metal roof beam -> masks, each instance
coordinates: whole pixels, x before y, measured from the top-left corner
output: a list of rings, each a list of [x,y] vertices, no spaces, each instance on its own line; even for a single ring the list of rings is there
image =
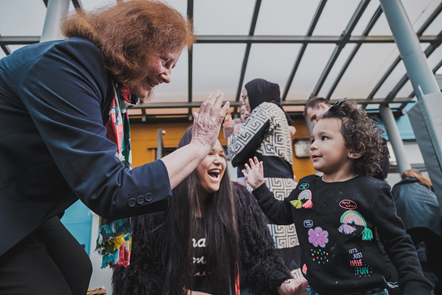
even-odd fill
[[[373,89],[369,95],[368,98],[370,99],[374,97],[374,96],[389,76],[396,67],[400,62],[401,60],[401,56],[399,55],[392,64]],[[442,3],[441,3],[430,16],[422,26],[416,33],[418,37],[419,38],[425,31],[434,20],[440,14],[442,10]]]
[[[236,99],[234,100],[238,102],[240,97],[242,88],[244,81],[245,74],[247,66],[251,48],[251,43],[245,42],[247,43],[243,61],[241,68],[240,78],[237,90]],[[256,26],[257,21],[262,0],[257,0],[255,4],[254,12],[252,18],[251,24],[249,32],[249,35],[244,37],[253,37]],[[235,115],[237,112],[237,108],[234,108],[234,110],[233,114]],[[199,42],[198,39],[198,35],[197,37],[197,42],[202,43],[206,43],[204,42]],[[220,42],[223,43],[225,42]]]
[[[73,5],[75,8],[76,9],[83,9],[83,6],[81,0],[72,0]],[[47,8],[48,4],[48,0],[43,0],[44,3],[46,8]]]
[[[25,45],[39,43],[40,41],[40,36],[0,36],[0,46],[7,45]]]
[[[6,55],[10,55],[12,52],[9,47],[8,45],[1,45],[2,50],[3,50]]]
[[[188,50],[188,103],[192,102],[193,92],[193,44]],[[187,15],[190,20],[193,20],[194,4],[194,0],[188,0],[187,3]],[[190,107],[188,110],[188,118],[191,119],[192,117],[192,110]]]
[[[3,51],[6,55],[10,55],[12,52],[8,45],[1,45],[1,47]]]
[[[285,101],[298,68],[303,56],[305,51],[307,47],[307,44],[303,44],[303,45],[299,52],[298,53],[294,66],[290,75],[282,96],[282,101]],[[327,1],[328,0],[322,0],[318,6],[312,21],[309,27],[309,29],[307,33],[307,36],[312,36],[314,30],[321,15]]]
[[[72,0],[73,5],[75,8],[76,9],[83,9],[83,6],[81,0]]]
[[[348,58],[334,82],[329,91],[326,97],[328,100],[331,97],[334,91],[345,73],[346,70],[355,56],[362,45],[363,44],[357,44],[351,53]],[[363,36],[368,36],[369,33],[374,26],[377,21],[382,13],[382,10],[380,6],[378,8],[372,17],[366,28],[363,33]]]
[[[389,94],[385,100],[386,103],[390,103],[395,97],[400,90],[406,83],[409,79],[408,74],[406,73],[397,84]],[[437,36],[436,42],[433,42],[424,52],[424,53],[427,58],[441,45],[442,41],[442,30]]]
[[[432,23],[438,16],[442,11],[442,2],[434,11],[421,27],[416,33],[419,36],[421,36],[425,31]]]
[[[360,44],[365,43],[394,43],[394,38],[391,36],[351,36],[347,41],[341,36],[302,36],[294,35],[290,36],[284,35],[262,35],[256,36],[234,35],[197,35],[197,43],[211,44],[224,43],[267,43],[279,43],[283,44],[292,43],[298,43],[307,44],[311,43],[318,44],[339,44],[343,42]],[[422,43],[431,43],[438,40],[438,36],[420,36],[418,40]]]
[[[436,73],[442,66],[442,59],[432,70],[433,73]],[[402,103],[402,104],[398,110],[401,112],[403,112],[403,110],[407,104],[408,103]],[[409,98],[413,98],[415,96],[415,92],[413,90],[409,96]]]
[[[331,44],[333,43],[338,44],[345,41],[342,36],[267,36],[263,35],[257,36],[220,35],[219,35],[200,35],[196,37],[197,43],[204,44],[231,43],[245,43],[249,44],[258,43],[278,43],[285,44],[289,43],[316,44]],[[0,36],[0,45],[24,45],[38,43],[40,40],[40,36]],[[351,36],[347,43],[354,43],[358,44],[369,43],[394,43],[394,40],[392,36]],[[422,43],[432,43],[437,42],[441,39],[439,36],[430,35],[426,36],[420,36],[418,40]]]
[[[370,2],[370,0],[362,0],[355,11],[347,26],[342,34],[342,40],[335,48],[315,87],[310,97],[317,96],[329,74],[340,54],[343,48],[344,48],[351,36],[352,32],[363,14],[365,10]]]
[[[173,102],[151,103],[147,103],[141,104],[137,106],[132,107],[131,109],[155,109],[162,108],[166,109],[173,108],[198,108],[202,105],[202,101],[200,102]],[[284,106],[305,106],[307,100],[287,100],[281,103]],[[368,103],[366,98],[357,98],[355,99],[358,104],[366,103],[371,104],[380,104],[384,103],[384,99],[371,99]],[[408,98],[397,98],[391,103],[407,103],[416,101],[416,99],[406,97]],[[236,107],[240,106],[242,102],[236,101],[230,102],[231,106]],[[334,103],[338,101],[338,99],[335,99],[330,101]]]
[[[433,74],[435,74],[442,66],[442,59],[432,70]],[[413,91],[412,91],[409,96],[411,98],[415,96],[415,92]]]

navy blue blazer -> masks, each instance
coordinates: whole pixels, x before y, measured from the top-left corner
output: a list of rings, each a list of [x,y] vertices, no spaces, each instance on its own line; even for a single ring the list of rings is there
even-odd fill
[[[76,37],[65,40],[46,42],[27,46],[0,60],[0,247],[0,256],[47,220],[61,213],[79,199],[94,212],[108,219],[116,219],[159,211],[167,209],[171,190],[167,169],[162,161],[156,161],[128,171],[115,156],[117,149],[114,143],[107,139],[104,125],[107,120],[109,106],[113,95],[110,74],[105,68],[105,60],[98,48],[88,40]]]

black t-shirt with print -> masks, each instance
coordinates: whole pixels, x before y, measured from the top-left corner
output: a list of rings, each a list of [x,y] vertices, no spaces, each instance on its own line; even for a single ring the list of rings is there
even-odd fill
[[[194,286],[193,290],[198,291],[205,292],[211,294],[213,293],[211,288],[208,283],[206,269],[205,251],[206,247],[206,240],[203,219],[198,217],[198,227],[199,231],[197,232],[195,237],[192,238],[192,253],[195,273],[194,274]]]

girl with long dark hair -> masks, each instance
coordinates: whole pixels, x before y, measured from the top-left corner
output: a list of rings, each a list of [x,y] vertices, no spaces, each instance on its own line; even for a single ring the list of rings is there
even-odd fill
[[[246,188],[230,181],[223,149],[218,140],[212,150],[190,175],[174,189],[168,212],[140,216],[133,219],[133,243],[131,262],[127,268],[121,267],[115,269],[113,276],[113,295],[129,294],[133,295],[158,294],[189,294],[191,289],[192,294],[240,294],[239,289],[247,289],[254,294],[304,294],[306,281],[292,279],[289,271],[275,250],[273,240],[266,224],[267,222],[256,201]],[[185,147],[192,139],[192,126],[184,134],[177,148]]]

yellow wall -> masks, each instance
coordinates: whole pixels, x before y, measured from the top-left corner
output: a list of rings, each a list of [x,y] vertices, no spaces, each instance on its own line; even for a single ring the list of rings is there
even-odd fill
[[[155,156],[157,145],[157,130],[160,129],[167,131],[163,138],[164,148],[176,148],[181,137],[185,131],[192,123],[152,123],[148,124],[144,123],[131,123],[131,142],[132,146],[133,168],[155,160]],[[293,170],[297,180],[307,175],[316,173],[312,166],[310,159],[297,159],[293,154]],[[294,138],[301,137],[301,138],[308,137],[308,131],[306,123],[303,119],[294,119],[294,125],[297,130],[296,134],[292,137],[292,142]],[[227,144],[221,131],[219,138],[223,147]]]
[[[308,175],[315,174],[316,172],[312,165],[310,158],[305,158],[299,159],[295,157],[293,152],[293,170],[296,177],[296,181]],[[296,129],[296,133],[292,138],[292,143],[295,138],[309,138],[308,130],[307,125],[304,119],[293,119],[294,123],[293,125]]]

